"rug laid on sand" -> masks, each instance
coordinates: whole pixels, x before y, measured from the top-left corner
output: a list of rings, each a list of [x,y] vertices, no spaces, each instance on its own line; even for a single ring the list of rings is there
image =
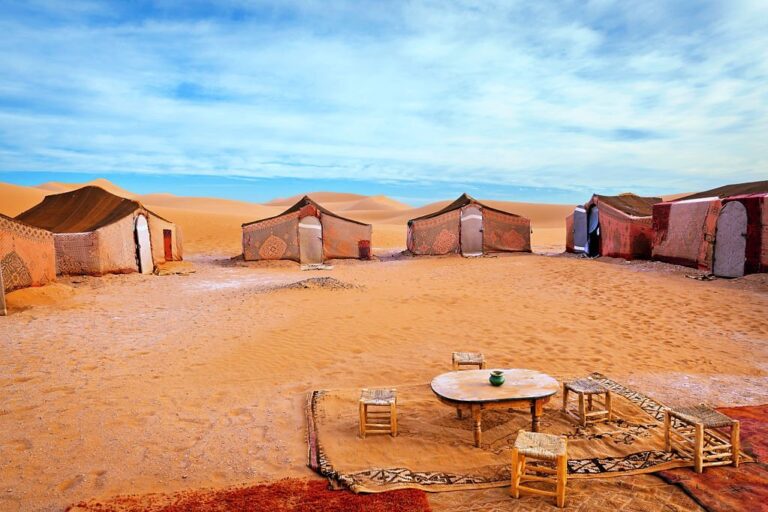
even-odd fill
[[[688,470],[669,470],[660,472],[659,476],[665,481],[680,487],[705,509],[710,512],[761,511],[768,511],[768,405],[724,408],[718,410],[732,418],[740,420],[740,436],[743,449],[757,460],[756,464],[741,465],[737,468],[730,466],[707,469],[700,475]]]
[[[473,426],[471,418],[457,419],[455,410],[439,402],[428,385],[398,387],[398,438],[385,435],[358,437],[358,406],[359,390],[332,390],[310,392],[307,404],[308,466],[338,486],[358,492],[381,492],[395,489],[412,488],[433,492],[478,489],[509,485],[511,448],[520,429],[530,430],[530,413],[526,410],[489,410],[483,412],[483,441],[480,449],[473,446]],[[582,428],[561,412],[561,396],[557,394],[546,407],[541,420],[541,432],[567,436],[569,478],[595,478],[638,474],[693,465],[690,461],[664,450],[663,405],[598,373],[591,376],[613,392],[614,420]]]
[[[217,490],[203,490],[187,491],[166,495],[154,494],[142,496],[120,496],[104,501],[88,501],[69,507],[66,511],[77,512],[251,512],[363,512],[427,512],[431,511],[425,492],[416,490],[402,490],[372,495],[360,495],[330,490],[326,481],[316,480],[285,479],[274,483]]]

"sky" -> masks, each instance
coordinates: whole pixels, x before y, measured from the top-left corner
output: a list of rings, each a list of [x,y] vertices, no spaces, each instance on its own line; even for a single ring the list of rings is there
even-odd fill
[[[262,200],[314,190],[384,193],[413,204],[451,198],[466,190],[481,198],[549,202],[583,202],[591,192],[655,194],[702,190],[729,183],[768,179],[768,4],[765,0],[587,1],[300,1],[137,1],[32,0],[4,3],[0,16],[0,180],[23,184],[105,177],[139,193],[156,191]]]

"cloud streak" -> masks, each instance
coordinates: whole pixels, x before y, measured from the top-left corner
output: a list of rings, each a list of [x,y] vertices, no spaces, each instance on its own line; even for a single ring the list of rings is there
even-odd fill
[[[732,181],[746,181],[768,177],[768,13],[763,2],[615,2],[605,0],[562,4],[498,2],[264,2],[253,8],[250,2],[186,3],[96,3],[73,0],[66,2],[34,2],[8,8],[0,16],[0,141],[0,171],[119,172],[198,174],[271,177],[453,182],[611,191],[634,189],[640,191],[692,190]]]

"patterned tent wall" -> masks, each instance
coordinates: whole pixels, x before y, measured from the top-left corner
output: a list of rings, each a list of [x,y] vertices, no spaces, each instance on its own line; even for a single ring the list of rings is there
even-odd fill
[[[573,253],[575,252],[574,245],[574,213],[572,212],[567,216],[565,220],[566,228],[566,237],[565,248],[566,252]]]
[[[493,252],[531,252],[530,236],[531,232],[529,219],[510,214],[483,208],[482,212],[483,218],[483,249],[484,253]]]
[[[721,200],[717,198],[660,203],[653,206],[653,244],[652,257],[656,260],[697,268],[706,271],[712,271],[713,251],[717,219],[722,206]]]
[[[69,275],[92,275],[97,276],[109,273],[124,273],[139,272],[136,256],[135,222],[138,215],[151,216],[146,210],[138,209],[133,213],[118,221],[92,232],[80,233],[61,233],[53,234],[56,248],[56,268],[58,274]],[[160,232],[160,239],[150,233],[152,251],[158,244],[162,249],[162,228]]]
[[[412,220],[409,226],[407,245],[410,252],[416,255],[442,255],[460,252],[460,237],[461,209],[456,209],[431,218]],[[526,218],[493,210],[486,208],[482,208],[483,222],[483,252],[530,252],[530,220]]]
[[[243,226],[243,251],[244,259],[248,261],[288,259],[298,262],[300,257],[298,235],[299,211]]]
[[[149,213],[148,220],[154,264],[166,263],[164,243],[164,230],[170,230],[172,238],[172,261],[181,261],[183,257],[181,239],[181,229],[175,224],[165,220],[156,215]]]
[[[752,194],[729,197],[722,200],[723,205],[732,201],[737,201],[744,205],[747,211],[747,223],[745,274],[754,273],[768,272],[768,194]]]
[[[0,268],[3,283],[0,292],[6,292],[21,288],[33,286],[40,286],[55,280],[56,275],[54,239],[53,234],[47,231],[24,224],[4,216],[0,215]]]
[[[323,254],[325,259],[360,258],[360,241],[370,241],[372,234],[372,225],[363,225],[320,213],[320,218],[322,227],[323,245]]]
[[[457,209],[432,218],[414,220],[410,223],[407,242],[407,247],[410,252],[416,255],[440,255],[458,253],[460,248],[459,239],[461,210]]]
[[[600,254],[604,256],[622,258],[629,260],[636,259],[650,259],[652,254],[653,230],[652,217],[639,217],[631,216],[612,207],[602,201],[599,205],[599,219],[601,238]]]

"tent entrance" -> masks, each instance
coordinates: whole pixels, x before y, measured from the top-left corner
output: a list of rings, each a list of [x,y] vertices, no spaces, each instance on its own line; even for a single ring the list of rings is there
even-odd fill
[[[599,211],[597,206],[594,206],[589,209],[587,216],[587,241],[584,252],[591,257],[596,257],[600,255],[601,237],[599,222]]]
[[[482,256],[483,252],[483,235],[482,228],[483,220],[482,211],[477,205],[469,205],[462,208],[460,221],[461,223],[460,233],[461,249],[462,255],[466,257],[475,257]]]
[[[587,215],[586,210],[582,207],[576,207],[574,211],[573,224],[574,246],[573,248],[575,253],[585,253],[588,244]]]
[[[733,201],[726,204],[721,211],[717,221],[714,257],[713,273],[718,276],[725,277],[741,277],[745,274],[747,222],[748,223],[746,206],[737,201]]]
[[[137,260],[139,272],[143,274],[150,274],[153,270],[153,263],[149,230],[147,220],[144,215],[137,215],[135,222],[135,235],[137,255]]]
[[[308,216],[301,219],[299,223],[299,242],[300,264],[323,264],[323,259],[322,230],[322,225],[319,219],[313,216]]]
[[[167,229],[163,230],[164,253],[164,257],[166,261],[173,261],[172,238],[172,231]]]

